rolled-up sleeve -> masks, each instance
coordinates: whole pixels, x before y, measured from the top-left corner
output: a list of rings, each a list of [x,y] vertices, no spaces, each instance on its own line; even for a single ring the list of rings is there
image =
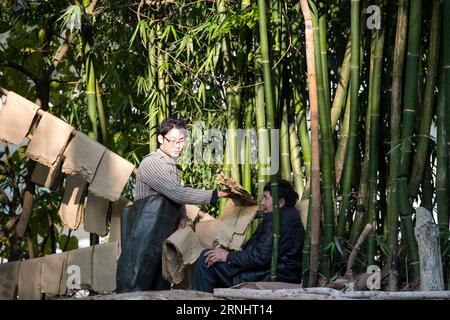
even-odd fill
[[[156,157],[148,157],[144,159],[139,167],[138,174],[138,178],[145,184],[152,189],[179,204],[208,204],[215,201],[214,191],[210,190],[201,190],[183,186],[176,172],[175,173],[176,168]]]

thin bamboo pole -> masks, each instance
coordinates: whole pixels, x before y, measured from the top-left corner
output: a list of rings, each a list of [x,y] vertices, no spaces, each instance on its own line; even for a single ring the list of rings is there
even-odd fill
[[[330,106],[326,102],[326,95],[324,86],[323,70],[321,52],[321,36],[319,33],[319,14],[314,2],[310,1],[312,17],[312,26],[313,30],[315,63],[317,80],[317,87],[319,114],[320,130],[320,153],[322,177],[323,208],[324,212],[323,232],[324,236],[324,249],[321,255],[321,272],[327,280],[330,278],[331,270],[331,249],[333,244],[334,228],[334,183],[335,179],[334,170],[333,152],[330,115]]]
[[[359,44],[360,40],[360,4],[359,0],[352,0],[351,5],[351,67],[350,90],[350,118],[349,139],[342,184],[342,201],[340,209],[340,217],[349,217],[349,202],[353,176],[354,165],[354,161],[356,154],[356,147],[357,125],[358,118],[359,98],[360,72],[360,48]]]
[[[310,261],[308,281],[307,286],[311,287],[316,285],[319,265],[319,231],[321,211],[320,188],[320,167],[319,144],[318,102],[314,50],[314,42],[312,26],[312,19],[310,10],[307,0],[300,0],[301,7],[304,18],[305,24],[306,52],[307,59],[308,85],[310,107],[311,121],[311,147],[312,151],[311,182],[311,222]]]
[[[390,125],[390,150],[388,194],[388,210],[387,215],[389,228],[387,232],[388,244],[388,257],[387,262],[390,267],[388,285],[390,291],[396,291],[398,287],[397,258],[398,238],[398,211],[397,188],[397,182],[399,154],[398,146],[400,141],[401,112],[402,90],[404,59],[406,45],[406,41],[408,17],[407,11],[408,7],[408,0],[400,0],[398,6],[396,33],[393,63],[392,82],[391,108]]]
[[[408,254],[408,260],[411,268],[412,282],[419,278],[419,261],[417,243],[414,234],[414,228],[412,218],[412,209],[408,198],[407,187],[407,181],[410,171],[410,160],[412,152],[412,139],[414,128],[414,116],[417,103],[417,88],[418,64],[421,34],[422,16],[422,0],[416,0],[411,2],[410,11],[410,18],[408,28],[408,45],[406,61],[406,70],[403,115],[402,121],[400,159],[398,169],[398,175],[397,179],[398,187],[398,206],[402,222],[404,225],[405,235],[407,240]]]
[[[414,198],[417,194],[420,182],[422,180],[425,164],[427,160],[430,131],[435,97],[435,89],[439,59],[440,30],[441,22],[441,10],[440,1],[434,0],[433,5],[430,39],[426,79],[422,116],[416,149],[410,181],[409,180],[408,193],[410,198]]]
[[[260,38],[263,70],[265,99],[267,118],[267,129],[276,129],[275,118],[274,89],[272,80],[270,54],[270,49],[268,40],[267,23],[265,0],[258,0],[259,25],[260,33]],[[277,277],[278,253],[278,243],[280,235],[280,216],[278,192],[278,170],[271,175],[271,186],[273,210],[273,236],[272,249],[271,272],[271,277],[272,281],[275,281]],[[275,154],[272,149],[270,154]]]
[[[368,213],[367,223],[372,225],[373,229],[368,235],[367,254],[367,265],[373,265],[375,261],[376,247],[376,231],[377,225],[376,221],[378,208],[377,193],[378,178],[377,173],[377,164],[379,119],[381,87],[382,63],[384,44],[384,34],[385,30],[384,25],[375,31],[375,44],[373,64],[373,72],[371,90],[373,91],[371,97],[370,120],[370,136],[369,159],[369,180],[368,205],[367,209]],[[381,0],[380,5],[381,11],[385,7],[385,2]]]

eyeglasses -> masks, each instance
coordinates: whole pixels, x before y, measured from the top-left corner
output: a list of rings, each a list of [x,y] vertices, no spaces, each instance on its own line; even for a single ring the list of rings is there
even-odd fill
[[[164,136],[164,138],[171,146],[175,146],[179,144],[180,146],[184,146],[185,142],[185,140],[175,141],[177,140],[170,140]]]

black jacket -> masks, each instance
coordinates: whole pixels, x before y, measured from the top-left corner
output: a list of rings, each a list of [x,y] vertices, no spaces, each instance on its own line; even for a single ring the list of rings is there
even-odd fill
[[[244,282],[257,281],[270,281],[270,275],[273,235],[272,213],[264,213],[262,221],[252,236],[241,251],[230,252],[227,258],[227,263],[232,267],[233,285]],[[277,273],[277,281],[295,283],[300,283],[302,270],[302,249],[305,232],[300,220],[299,215],[295,207],[289,207],[280,209],[280,232]]]

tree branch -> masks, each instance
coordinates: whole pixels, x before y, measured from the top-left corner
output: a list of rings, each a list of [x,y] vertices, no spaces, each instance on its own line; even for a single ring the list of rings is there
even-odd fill
[[[66,54],[71,43],[74,41],[76,33],[71,33],[64,41],[58,49],[53,59],[52,66],[53,67],[49,69],[50,74],[55,69],[62,60],[62,59],[65,55]]]
[[[36,82],[38,79],[33,73],[21,65],[18,64],[13,62],[4,61],[0,61],[0,66],[3,66],[12,68],[17,70],[21,72],[27,76],[33,81]]]

